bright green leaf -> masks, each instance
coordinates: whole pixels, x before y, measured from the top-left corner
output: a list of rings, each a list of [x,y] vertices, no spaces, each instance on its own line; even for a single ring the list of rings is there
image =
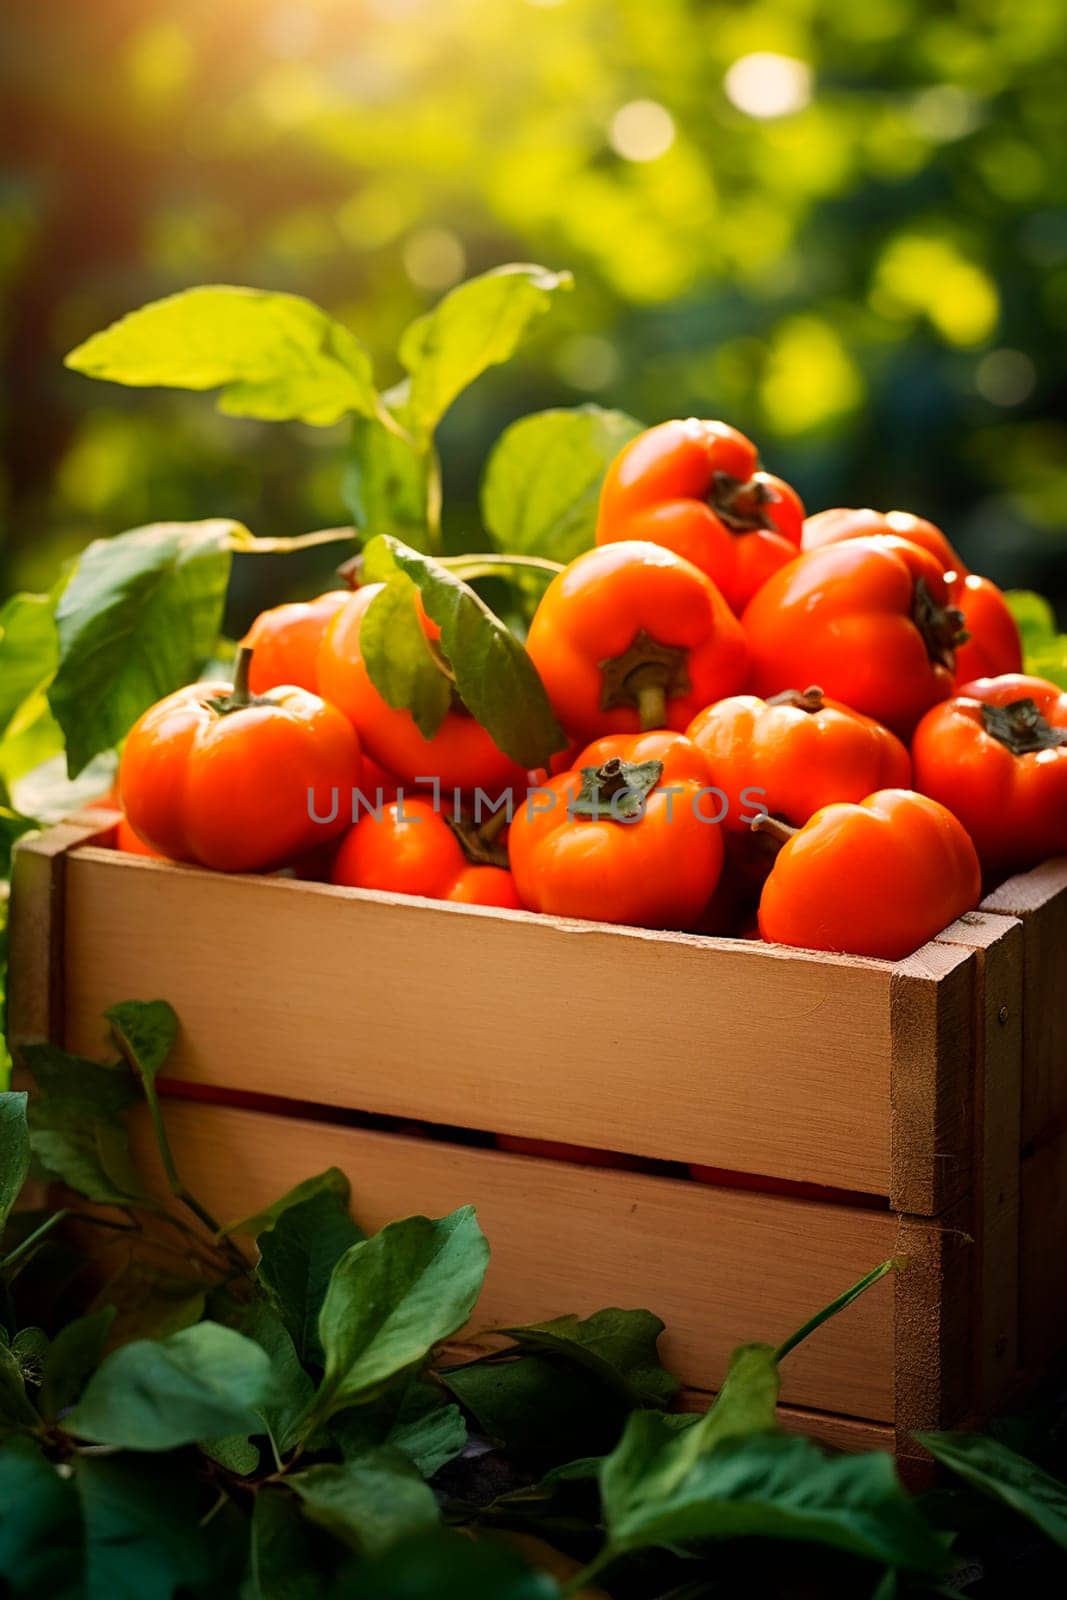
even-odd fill
[[[200,1449],[211,1459],[236,1476],[247,1477],[258,1471],[260,1464],[260,1449],[245,1435],[230,1435],[223,1438],[207,1441],[200,1441]]]
[[[306,1412],[314,1392],[314,1384],[300,1362],[291,1335],[282,1321],[265,1299],[256,1296],[239,1330],[259,1345],[268,1355],[271,1365],[271,1380],[268,1398],[256,1408],[279,1453],[285,1454],[295,1441],[298,1423]]]
[[[624,445],[642,431],[642,424],[623,413],[588,405],[572,409],[553,409],[521,418],[504,431],[489,457],[481,493],[483,519],[494,545],[502,551],[547,557],[566,564],[594,543],[600,489],[606,469]]]
[[[11,597],[0,610],[0,739],[21,710],[47,687],[55,671],[58,658],[58,641],[53,617],[54,603],[52,596],[22,593]]]
[[[202,391],[220,387],[219,408],[228,414],[271,420],[297,419],[316,425],[330,425],[350,411],[372,416],[377,404],[368,355],[351,332],[303,297],[236,286],[201,286],[149,304],[86,340],[66,358],[66,365],[89,376],[133,386],[162,386]]]
[[[80,809],[98,802],[113,785],[118,765],[117,755],[111,750],[94,757],[74,780],[69,779],[66,758],[62,753],[65,741],[61,730],[48,711],[47,719],[41,724],[48,737],[42,748],[46,748],[53,728],[56,736],[56,752],[26,767],[12,782],[12,796],[21,811],[43,826],[64,820]]]
[[[505,753],[523,767],[531,768],[546,764],[551,754],[565,747],[567,740],[555,717],[539,675],[524,646],[473,590],[442,565],[385,535],[369,544],[365,558],[367,581],[391,578],[399,569],[417,584],[426,612],[441,630],[440,645],[454,673],[457,690],[465,706]],[[363,645],[368,672],[376,686],[386,671],[382,650],[369,657]],[[368,618],[383,597],[378,596],[368,609]]]
[[[373,684],[388,704],[395,708],[409,710],[423,737],[429,741],[438,730],[452,703],[452,684],[435,660],[416,608],[417,586],[408,575],[400,571],[391,577],[364,613],[360,628],[360,648]]]
[[[1055,614],[1049,602],[1041,595],[1028,591],[1008,591],[1006,598],[1020,630],[1024,654],[1024,670],[1029,674],[1044,678],[1067,689],[1067,634],[1060,633],[1057,628]]]
[[[207,522],[155,524],[90,544],[81,556],[56,610],[60,649],[59,669],[49,692],[49,703],[67,739],[68,770],[75,777],[97,753],[116,747],[139,716],[157,700],[194,680],[216,645],[230,569],[230,540],[248,533],[239,524],[221,518]]]
[[[427,457],[376,418],[355,418],[341,493],[356,527],[365,538],[380,533],[390,533],[416,549],[428,548],[427,511]],[[406,401],[408,384],[382,397],[387,404]]]
[[[289,1332],[301,1362],[322,1366],[325,1358],[319,1336],[319,1317],[334,1267],[348,1249],[364,1236],[349,1214],[347,1197],[334,1188],[325,1188],[286,1208],[258,1241],[260,1256],[255,1273]]]
[[[325,1375],[313,1408],[319,1422],[352,1403],[374,1399],[396,1375],[420,1365],[437,1343],[453,1334],[469,1317],[479,1294],[490,1252],[472,1207],[464,1207],[439,1220],[416,1216],[392,1224],[348,1250],[335,1267],[319,1320],[319,1332],[326,1356]]]
[[[339,1464],[321,1464],[287,1476],[286,1483],[301,1498],[306,1515],[352,1548],[374,1558],[396,1543],[438,1523],[439,1513],[435,1497],[408,1459],[397,1450],[382,1448]]]
[[[1067,1484],[993,1438],[980,1434],[944,1433],[919,1433],[914,1436],[939,1462],[982,1494],[1008,1507],[1025,1518],[1062,1549],[1067,1550]]]
[[[660,1407],[667,1405],[681,1384],[661,1366],[657,1353],[657,1341],[664,1328],[662,1320],[645,1310],[621,1310],[613,1308],[602,1310],[583,1320],[574,1315],[560,1317],[548,1322],[496,1330],[515,1339],[522,1349],[547,1351],[579,1365],[612,1386],[637,1405]]]
[[[67,1323],[57,1334],[48,1349],[44,1363],[40,1402],[43,1414],[51,1420],[77,1400],[90,1376],[99,1364],[116,1315],[115,1307],[107,1305]]]
[[[430,434],[456,397],[489,367],[508,361],[536,318],[550,309],[553,292],[573,286],[571,276],[526,263],[498,267],[451,290],[432,311],[407,327],[399,345],[400,359],[411,377],[411,389],[403,419],[422,435]]]
[[[27,1116],[27,1094],[23,1092],[5,1092],[0,1095],[0,1235],[11,1210],[20,1193],[29,1168],[30,1146]]]
[[[161,1451],[201,1439],[256,1432],[258,1424],[254,1409],[270,1397],[271,1365],[268,1356],[256,1343],[231,1329],[203,1321],[157,1342],[140,1340],[113,1350],[90,1380],[78,1404],[65,1420],[65,1426],[78,1437],[144,1451]]]

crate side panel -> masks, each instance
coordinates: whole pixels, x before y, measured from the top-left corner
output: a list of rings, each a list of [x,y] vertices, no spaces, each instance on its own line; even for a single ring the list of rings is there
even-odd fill
[[[337,1164],[352,1181],[356,1217],[369,1229],[417,1211],[435,1215],[474,1202],[492,1249],[491,1263],[474,1327],[501,1326],[611,1306],[647,1306],[667,1322],[663,1359],[689,1386],[712,1389],[721,1383],[732,1347],[755,1339],[776,1343],[891,1250],[897,1223],[889,1214],[718,1189],[686,1182],[585,1167],[188,1101],[167,1101],[167,1122],[182,1180],[222,1219],[248,1214],[309,1174]],[[782,1369],[784,1401],[878,1421],[890,1420],[893,1401],[893,1292],[889,1282],[879,1285],[797,1350]],[[141,1148],[151,1135],[142,1123]]]
[[[225,877],[86,849],[68,861],[66,956],[68,1045],[93,1054],[102,1045],[101,1011],[119,999],[167,997],[184,1025],[173,1073],[203,1084],[705,1165],[886,1195],[889,1181],[889,965],[718,942],[385,897],[279,880]]]

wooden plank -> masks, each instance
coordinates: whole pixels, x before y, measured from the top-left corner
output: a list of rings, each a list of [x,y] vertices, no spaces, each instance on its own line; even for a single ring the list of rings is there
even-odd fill
[[[90,1054],[101,1047],[103,1009],[122,998],[166,996],[183,1021],[174,1074],[204,1085],[302,1098],[335,1106],[620,1151],[883,1195],[889,1191],[890,964],[768,947],[420,901],[291,881],[220,875],[86,848],[68,860],[67,1043]]]
[[[1022,1159],[1020,1179],[1020,1338],[1022,1367],[1033,1378],[1067,1345],[1067,857],[1050,861],[1003,884],[982,903],[986,910],[1017,916],[1023,924],[1023,1071],[1021,1123]]]
[[[889,1213],[720,1189],[683,1181],[580,1166],[183,1100],[166,1102],[167,1123],[182,1179],[221,1220],[249,1213],[310,1174],[336,1164],[352,1178],[355,1215],[369,1229],[416,1211],[435,1215],[474,1202],[493,1254],[474,1326],[488,1328],[616,1305],[650,1307],[667,1322],[662,1348],[665,1363],[693,1388],[712,1389],[721,1383],[732,1347],[753,1340],[776,1343],[892,1250],[898,1225]],[[794,1352],[782,1369],[785,1403],[888,1422],[893,1410],[893,1289],[885,1281]],[[138,1146],[150,1144],[150,1131],[142,1123]]]
[[[968,1230],[970,1204],[963,1202],[940,1219],[899,1217],[894,1252],[903,1263],[894,1278],[895,1363],[895,1418],[898,1455],[914,1455],[917,1449],[910,1435],[917,1430],[955,1426],[969,1411],[972,1388],[971,1352],[973,1236]]]
[[[77,815],[43,833],[27,836],[17,842],[13,850],[9,920],[9,970],[7,1008],[8,1037],[13,1045],[31,1039],[60,1038],[63,1030],[63,938],[65,871],[67,853],[77,845],[104,838],[113,831],[119,813],[93,809]]]
[[[977,1414],[989,1416],[1005,1403],[1016,1385],[1019,1360],[1019,1303],[1020,1133],[1022,1070],[1023,972],[1023,927],[1017,919],[972,912],[939,935],[941,942],[974,949],[978,966],[978,989],[975,1096],[975,1170],[972,1225],[975,1234],[973,1295],[976,1368],[973,1404]]]
[[[937,1216],[970,1187],[972,1176],[973,1074],[975,958],[970,951],[932,942],[894,967],[891,988],[892,1045],[891,1112],[892,1173],[889,1195],[895,1211],[922,1216]],[[847,1079],[851,1093],[854,1076]]]

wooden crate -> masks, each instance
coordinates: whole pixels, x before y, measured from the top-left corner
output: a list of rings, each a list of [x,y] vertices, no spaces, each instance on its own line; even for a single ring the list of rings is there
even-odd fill
[[[908,1448],[912,1429],[970,1423],[1001,1405],[1067,1338],[1067,859],[1013,880],[912,957],[893,963],[414,900],[275,877],[230,877],[121,854],[108,847],[114,818],[90,813],[19,845],[14,869],[10,1022],[14,1039],[47,1036],[89,1056],[107,1049],[102,1012],[118,1000],[168,998],[183,1022],[168,1082],[168,1120],[182,1176],[217,1215],[245,1214],[327,1164],[346,1169],[363,1224],[475,1202],[493,1252],[474,1330],[612,1305],[651,1307],[667,1321],[663,1358],[687,1383],[686,1405],[706,1403],[736,1342],[780,1339],[867,1269],[894,1253],[908,1262],[791,1356],[782,1371],[785,1420],[838,1444]],[[492,1148],[495,1133],[619,1153],[615,1166],[580,1165]],[[715,1185],[692,1181],[687,1163],[722,1169]],[[644,1157],[646,1170],[627,1170],[620,1157]]]

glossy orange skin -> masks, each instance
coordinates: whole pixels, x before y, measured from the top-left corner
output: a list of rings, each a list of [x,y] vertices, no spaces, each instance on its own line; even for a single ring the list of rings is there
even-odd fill
[[[263,871],[288,862],[341,833],[351,818],[351,791],[362,779],[359,741],[344,715],[315,695],[292,685],[272,690],[269,704],[256,704],[221,715],[206,702],[230,694],[230,684],[197,682],[167,697],[145,712],[128,735],[119,770],[120,800],[130,824],[140,838],[164,856],[227,871]]]
[[[960,822],[943,805],[909,790],[891,789],[874,793],[859,804],[837,803],[821,808],[781,849],[764,886],[759,905],[759,927],[763,940],[792,946],[898,960],[911,953],[979,902],[982,875],[973,843]]]
[[[480,786],[495,799],[504,789],[525,793],[526,773],[499,750],[485,729],[470,716],[454,709],[447,712],[435,736],[425,740],[409,711],[389,706],[372,684],[360,652],[359,636],[363,615],[383,585],[373,583],[355,592],[329,626],[317,658],[321,693],[347,715],[357,730],[362,744],[371,757],[406,786],[430,787],[434,777],[448,794],[456,788],[469,793]],[[422,624],[429,638],[437,640],[440,629],[422,612]]]
[[[828,696],[858,710],[907,739],[928,707],[949,696],[954,686],[954,670],[930,659],[926,643],[912,617],[917,581],[921,578],[933,600],[943,608],[949,604],[948,586],[938,560],[922,548],[890,535],[832,543],[804,554],[774,575],[749,605],[742,620],[752,657],[751,690],[764,699],[796,685],[819,684]]]
[[[589,745],[579,756],[572,771],[551,779],[516,811],[508,836],[509,857],[522,904],[534,911],[651,928],[688,928],[697,920],[715,888],[723,865],[722,830],[713,819],[717,812],[715,796],[700,796],[711,785],[705,760],[693,744],[679,734],[657,731],[629,736],[609,736]],[[662,761],[664,771],[640,818],[631,822],[568,816],[568,807],[582,789],[582,767],[598,766],[615,757],[627,762]]]
[[[335,884],[501,908],[522,909],[510,872],[501,867],[470,864],[457,837],[440,811],[428,800],[406,795],[402,800],[382,806],[380,818],[370,811],[364,813],[342,842],[333,863],[331,881]]]
[[[884,513],[868,508],[833,508],[807,518],[803,525],[801,547],[805,552],[833,543],[885,534],[903,538],[925,549],[937,559],[943,571],[966,575],[967,571],[958,554],[942,530],[934,524],[909,512],[893,511]]]
[[[115,839],[115,848],[124,853],[136,854],[159,859],[159,852],[143,841],[134,830],[127,817],[123,815],[116,826]]]
[[[971,835],[985,870],[991,875],[1026,869],[1049,857],[1067,853],[1067,746],[1018,755],[986,731],[982,718],[982,704],[1002,706],[1029,697],[1052,727],[1067,729],[1067,694],[1050,681],[1018,673],[978,680],[962,687],[957,696],[927,713],[916,730],[912,745],[916,787],[953,811]]]
[[[740,695],[723,700],[699,713],[686,732],[706,757],[713,783],[729,797],[730,808],[723,825],[730,832],[747,833],[759,808],[796,826],[806,822],[820,807],[835,801],[857,801],[878,789],[910,786],[911,762],[906,746],[884,726],[838,702],[826,701],[821,710],[809,712],[790,705],[770,705],[754,695]]]
[[[690,419],[670,421],[649,429],[625,446],[610,466],[602,488],[596,536],[598,544],[637,539],[660,544],[693,563],[715,583],[737,614],[771,573],[794,557],[799,547],[804,508],[795,491],[781,479],[758,470],[758,451],[749,439],[725,423]],[[733,505],[737,514],[760,508],[775,526],[743,532],[732,529],[717,513],[713,503],[714,476],[721,471],[745,487],[735,492]]]
[[[871,510],[832,509],[806,520],[802,540],[804,551],[853,538],[886,534],[904,538],[930,552],[942,564],[949,590],[949,603],[962,611],[969,638],[957,649],[955,679],[956,686],[978,677],[1022,671],[1023,662],[1021,636],[1002,591],[989,579],[970,573],[945,535],[936,525],[906,512],[881,513]]]
[[[956,687],[980,677],[990,677],[1022,672],[1023,654],[1020,632],[1003,593],[991,580],[974,574],[956,575],[949,584],[951,604],[963,611],[969,639],[956,650]]]
[[[252,693],[261,694],[280,685],[296,685],[314,693],[318,692],[317,658],[328,625],[351,596],[350,589],[330,590],[312,601],[287,603],[263,612],[254,620],[242,643],[254,649],[249,681]]]
[[[562,725],[575,740],[589,740],[605,734],[640,732],[640,718],[635,706],[621,705],[605,710],[600,705],[604,684],[602,664],[623,655],[643,630],[660,644],[684,651],[690,691],[667,698],[667,727],[680,732],[705,705],[742,687],[748,671],[748,654],[742,629],[713,584],[694,565],[657,544],[635,541],[608,544],[583,553],[550,583],[536,611],[526,644]]]

